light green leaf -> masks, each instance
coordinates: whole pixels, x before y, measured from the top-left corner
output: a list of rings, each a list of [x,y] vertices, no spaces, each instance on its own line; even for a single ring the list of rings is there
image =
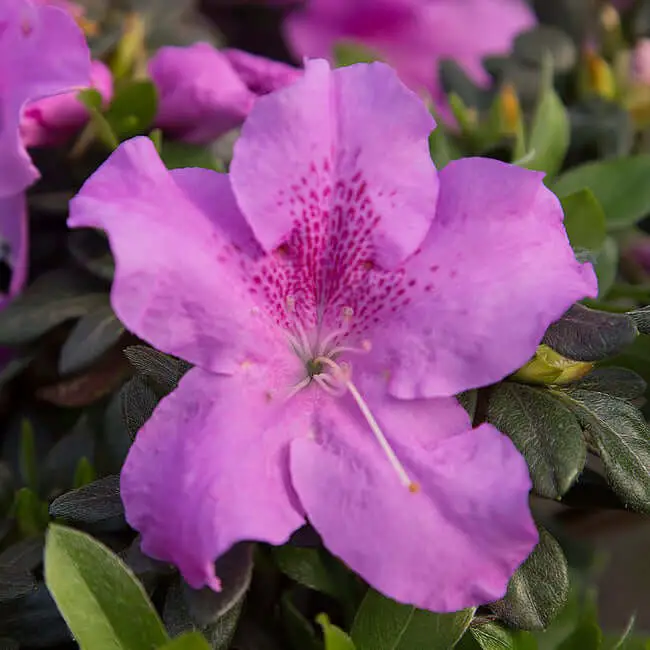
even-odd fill
[[[325,641],[325,650],[355,650],[355,645],[348,635],[339,628],[331,624],[328,618],[325,614],[320,614],[316,619],[320,626],[322,627]]]
[[[601,249],[605,243],[606,233],[606,225],[604,213],[592,191],[588,189],[583,189],[564,197],[561,201],[565,216],[564,225],[572,247],[576,250],[596,251]]]
[[[571,169],[551,185],[551,189],[560,197],[564,197],[586,187],[591,190],[603,208],[609,230],[616,230],[626,228],[635,224],[650,212],[650,154],[589,163]]]
[[[525,163],[525,168],[546,172],[548,176],[552,177],[560,170],[570,143],[570,128],[568,114],[563,103],[553,88],[552,62],[547,62],[544,72],[546,79],[542,86],[542,92],[532,124],[528,146],[531,157]]]
[[[210,650],[210,646],[204,636],[198,632],[189,632],[175,638],[169,642],[162,646],[160,646],[158,650]]]
[[[359,63],[371,63],[381,59],[378,55],[370,49],[356,42],[340,41],[334,45],[334,59],[336,67],[343,67]]]
[[[45,581],[62,615],[80,646],[81,650],[140,650],[154,648],[167,643],[169,639],[161,622],[143,587],[124,563],[106,547],[85,533],[53,524],[47,534],[45,550]]]
[[[373,590],[369,590],[358,611],[351,632],[351,636],[358,650],[429,650],[434,647],[438,650],[452,649],[458,642],[471,622],[475,609],[469,609],[447,614],[437,614],[398,603]]]

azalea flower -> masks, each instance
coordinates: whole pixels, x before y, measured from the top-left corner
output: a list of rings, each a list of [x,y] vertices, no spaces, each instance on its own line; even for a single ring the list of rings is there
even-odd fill
[[[188,47],[170,46],[161,48],[149,61],[149,73],[159,92],[159,112],[155,124],[172,137],[196,144],[209,143],[231,129],[240,126],[250,111],[257,97],[292,82],[301,75],[301,71],[296,68],[237,50],[220,51],[206,43],[198,43]]]
[[[385,64],[357,65],[332,71],[324,60],[313,60],[297,82],[257,100],[237,141],[229,175],[202,169],[166,170],[148,138],[126,141],[86,183],[71,204],[70,226],[105,229],[117,263],[111,303],[128,330],[165,352],[195,364],[138,433],[122,471],[121,490],[128,522],[141,533],[144,553],[176,564],[191,587],[221,588],[213,561],[242,539],[282,544],[309,519],[329,549],[373,586],[394,599],[436,611],[451,611],[501,598],[512,574],[535,546],[538,535],[528,507],[530,481],[527,466],[508,438],[487,423],[475,428],[454,394],[502,379],[531,359],[546,329],[578,298],[597,295],[593,267],[576,261],[564,231],[559,200],[542,184],[542,174],[488,159],[455,160],[438,174],[429,157],[428,136],[435,124],[425,107]]]
[[[4,0],[0,5],[0,77],[3,81],[3,90],[0,96],[0,198],[12,196],[27,188],[39,175],[29,158],[20,134],[20,122],[25,105],[36,100],[88,86],[90,75],[90,55],[83,33],[67,13],[55,7],[35,5],[27,0]]]
[[[28,104],[23,112],[20,125],[20,132],[24,145],[28,147],[50,146],[64,143],[68,139],[80,130],[87,122],[89,118],[88,109],[77,99],[78,91],[67,93],[45,98]],[[100,61],[94,60],[91,65],[91,73],[90,86],[99,91],[107,106],[113,96],[113,82],[112,75],[108,67]]]
[[[480,61],[486,56],[505,53],[509,50],[515,35],[535,24],[534,14],[523,0],[354,0],[308,0],[304,8],[291,13],[284,24],[287,42],[297,57],[323,57],[332,61],[336,44],[350,42],[365,46],[396,69],[402,80],[414,90],[428,93],[442,108],[445,104],[444,95],[439,81],[438,64],[442,58],[450,58],[460,63],[476,83],[486,85],[490,80]]]

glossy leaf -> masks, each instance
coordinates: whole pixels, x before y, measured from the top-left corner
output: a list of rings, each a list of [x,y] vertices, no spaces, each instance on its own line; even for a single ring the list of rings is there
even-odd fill
[[[109,108],[105,114],[106,119],[119,139],[124,140],[145,132],[152,124],[156,115],[158,102],[156,86],[150,81],[134,81],[123,87],[114,97]]]
[[[604,245],[606,234],[605,215],[600,205],[591,190],[583,189],[564,197],[561,201],[565,216],[564,224],[573,249],[578,250],[598,251]]]
[[[563,197],[585,188],[591,189],[604,210],[608,228],[612,230],[622,229],[633,225],[650,213],[650,184],[646,182],[650,175],[650,153],[629,157],[590,163],[573,168],[561,176],[551,187],[558,196]]]
[[[145,648],[158,648],[169,640],[161,621],[142,587],[130,570],[108,548],[84,533],[53,524],[48,531],[45,552],[45,581],[65,620],[82,650],[97,650],[101,648],[113,648],[117,650],[141,650]]]
[[[458,642],[471,622],[474,612],[473,608],[447,614],[439,614],[422,610],[396,602],[371,589],[369,590],[358,611],[351,630],[351,637],[358,650],[429,650],[432,646],[439,650],[452,649]]]

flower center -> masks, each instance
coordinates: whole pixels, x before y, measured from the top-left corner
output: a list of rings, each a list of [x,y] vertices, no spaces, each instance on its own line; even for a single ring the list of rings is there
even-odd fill
[[[338,357],[345,352],[350,353],[370,353],[371,343],[367,340],[362,341],[360,347],[352,347],[341,344],[347,332],[347,324],[353,315],[351,308],[345,307],[343,313],[344,327],[331,333],[312,344],[313,339],[304,329],[298,319],[294,319],[294,332],[288,335],[294,349],[305,365],[306,376],[294,386],[289,395],[291,397],[314,383],[331,396],[340,396],[346,393],[351,395],[373,434],[402,483],[413,493],[419,492],[420,485],[412,480],[399,460],[369,407],[352,380],[352,365],[348,362],[338,362]],[[295,301],[288,300],[288,306],[293,312]]]

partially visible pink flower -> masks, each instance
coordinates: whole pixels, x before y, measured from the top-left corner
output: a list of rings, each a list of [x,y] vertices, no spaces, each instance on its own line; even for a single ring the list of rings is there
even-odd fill
[[[509,439],[487,423],[475,429],[454,394],[502,379],[531,359],[546,329],[578,298],[596,295],[597,282],[591,265],[577,263],[564,230],[561,203],[542,183],[542,174],[486,158],[453,161],[438,175],[430,159],[428,136],[435,124],[424,105],[385,64],[357,65],[332,71],[325,61],[309,61],[302,79],[257,101],[236,144],[230,175],[199,169],[166,170],[148,137],[125,142],[86,183],[71,205],[70,227],[104,228],[117,261],[111,297],[116,313],[129,329],[158,348],[195,364],[139,432],[122,472],[121,491],[130,525],[141,532],[144,553],[177,564],[190,586],[220,588],[213,561],[242,539],[282,544],[308,519],[320,533],[326,546],[378,590],[398,600],[436,611],[452,611],[501,598],[511,575],[538,542],[528,504],[530,481],[527,466]]]
[[[522,0],[308,0],[305,7],[289,15],[285,25],[287,41],[297,57],[321,57],[332,60],[335,45],[343,41],[354,42],[369,48],[396,69],[402,80],[417,92],[425,91],[437,101],[442,101],[442,92],[439,84],[438,63],[442,58],[452,58],[461,64],[476,83],[485,84],[490,79],[480,63],[484,56],[508,52],[515,36],[535,23],[534,13]]]
[[[70,16],[60,9],[48,6],[37,6],[28,0],[3,0],[0,4],[0,78],[2,85],[0,96],[0,198],[15,196],[33,182],[38,176],[38,172],[31,162],[21,138],[20,123],[23,110],[29,102],[88,86],[90,77],[90,53],[83,34]]]
[[[85,9],[80,4],[67,0],[33,0],[34,3],[38,5],[56,7],[65,11],[75,19],[81,19],[85,13]]]
[[[88,111],[77,98],[78,91],[45,98],[28,104],[23,113],[20,126],[21,134],[24,143],[26,147],[48,146],[62,144],[81,129],[86,123],[89,117]],[[109,103],[113,94],[113,82],[112,75],[108,67],[100,61],[94,60],[91,66],[91,86],[99,91],[104,100],[105,104]]]
[[[159,92],[159,112],[155,123],[172,137],[196,144],[208,143],[231,129],[240,126],[250,111],[257,97],[289,83],[303,74],[299,69],[277,62],[236,50],[219,51],[205,42],[186,47],[169,46],[161,48],[149,62],[149,73]]]
[[[650,39],[646,38],[639,40],[634,50],[632,61],[632,74],[634,82],[647,85],[650,85]]]

